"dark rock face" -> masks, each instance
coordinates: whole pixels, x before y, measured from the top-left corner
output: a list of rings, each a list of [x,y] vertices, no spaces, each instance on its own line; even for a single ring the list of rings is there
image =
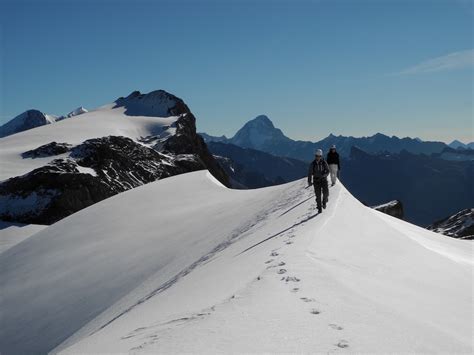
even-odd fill
[[[65,143],[60,143],[52,142],[41,146],[35,149],[24,152],[22,155],[23,158],[33,158],[53,156],[65,153],[69,151],[72,147],[72,145]]]
[[[172,159],[150,148],[141,145],[128,138],[111,136],[88,140],[72,149],[70,157],[66,159],[56,159],[49,164],[24,175],[10,179],[0,184],[0,219],[25,223],[51,224],[83,208],[116,194],[147,183],[170,176],[205,168],[201,161],[190,156],[177,156]]]
[[[404,218],[403,204],[399,200],[395,200],[381,205],[371,207],[379,211],[397,218],[402,219]]]
[[[469,208],[461,211],[451,216],[436,222],[426,228],[432,231],[443,234],[450,237],[461,239],[470,240],[474,240],[474,208]]]
[[[195,118],[192,113],[182,114],[176,122],[176,134],[167,139],[163,146],[163,151],[173,152],[175,154],[196,154],[203,164],[210,172],[210,173],[226,186],[230,187],[230,184],[228,176],[209,151],[207,146],[202,137],[196,133]]]

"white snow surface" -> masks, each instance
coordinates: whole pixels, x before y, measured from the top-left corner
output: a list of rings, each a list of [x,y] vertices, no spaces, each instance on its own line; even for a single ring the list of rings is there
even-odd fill
[[[0,254],[3,317],[0,338],[3,354],[18,354],[31,351],[71,354],[114,353],[260,353],[264,352],[319,353],[345,352],[356,353],[472,353],[473,309],[473,244],[436,234],[361,205],[340,183],[331,188],[328,207],[320,216],[315,212],[314,194],[311,188],[305,189],[305,179],[283,185],[254,190],[230,190],[217,183],[207,172],[200,171],[165,179],[130,190],[89,207],[62,220]]]
[[[42,166],[59,157],[58,156],[30,159],[22,159],[22,153],[48,143],[55,141],[59,143],[79,144],[88,139],[97,138],[112,135],[128,137],[135,140],[145,137],[154,136],[167,136],[175,133],[175,128],[169,127],[179,118],[173,116],[164,118],[139,116],[129,116],[124,113],[125,107],[113,108],[114,104],[109,104],[95,110],[82,113],[71,119],[60,120],[55,123],[38,127],[9,136],[0,139],[0,181],[16,176],[24,174],[34,169]]]
[[[0,221],[0,253],[4,252],[13,246],[19,243],[32,235],[47,227],[48,226],[43,225],[29,224],[25,224],[10,222]]]

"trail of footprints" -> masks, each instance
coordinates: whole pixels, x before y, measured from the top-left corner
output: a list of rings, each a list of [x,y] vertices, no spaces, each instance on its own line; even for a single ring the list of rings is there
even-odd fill
[[[285,268],[280,268],[286,265],[285,261],[280,261],[277,263],[273,263],[279,255],[278,250],[273,250],[270,255],[272,258],[266,261],[265,264],[268,264],[267,269],[277,268],[276,275],[282,275],[280,280],[288,284],[292,284],[297,283],[302,280],[296,276],[282,276],[289,271]],[[287,232],[286,236],[289,238],[283,242],[287,245],[290,245],[294,243],[290,239],[297,237],[294,233],[294,229],[292,229]],[[333,344],[338,348],[342,349],[350,347],[347,340],[341,339],[337,344]],[[316,298],[306,297],[300,297],[301,301],[309,304],[315,302],[316,302]],[[331,323],[327,326],[337,331],[340,331],[344,329],[343,327],[333,323]],[[319,315],[322,311],[316,308],[311,308],[309,313],[313,315]],[[291,287],[290,292],[294,293],[298,293],[301,289],[298,287]],[[260,280],[260,277],[257,278]]]

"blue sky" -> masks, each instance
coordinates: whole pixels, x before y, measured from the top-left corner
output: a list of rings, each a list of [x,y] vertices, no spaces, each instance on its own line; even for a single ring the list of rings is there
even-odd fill
[[[473,141],[473,9],[471,0],[376,1],[324,0],[319,1],[259,0],[212,1],[208,0],[142,1],[82,0],[46,1],[0,0],[1,77],[0,122],[4,122],[27,109],[34,108],[53,114],[64,114],[81,105],[89,109],[108,103],[135,90],[146,92],[157,89],[164,89],[184,99],[198,119],[198,130],[213,134],[233,135],[247,120],[265,113],[286,134],[293,139],[316,140],[331,134],[365,136],[380,132],[390,135],[418,137],[426,140]]]

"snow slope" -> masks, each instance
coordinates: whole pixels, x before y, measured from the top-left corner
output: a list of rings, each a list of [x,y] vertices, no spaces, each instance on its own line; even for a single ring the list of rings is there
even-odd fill
[[[24,240],[34,234],[47,227],[45,225],[25,224],[10,222],[0,221],[0,253],[1,253]]]
[[[113,108],[116,104],[109,104],[95,110],[82,113],[71,119],[60,120],[53,125],[46,125],[5,137],[0,139],[0,160],[1,164],[0,175],[0,181],[15,176],[21,175],[46,164],[59,156],[31,159],[23,159],[21,153],[51,142],[66,143],[76,145],[88,139],[112,135],[123,136],[136,140],[142,137],[161,134],[165,136],[173,133],[175,128],[170,127],[178,118],[173,116],[164,118],[139,116],[129,116],[125,114],[126,107],[117,107]]]
[[[262,352],[385,352],[472,353],[473,257],[472,244],[436,234],[363,206],[340,184],[330,189],[329,207],[320,215],[316,215],[312,188],[305,189],[305,179],[288,184],[255,190],[232,190],[225,188],[207,173],[200,171],[157,181],[109,198],[64,219],[0,254],[3,318],[0,336],[2,354],[19,354],[29,351],[73,353]]]

